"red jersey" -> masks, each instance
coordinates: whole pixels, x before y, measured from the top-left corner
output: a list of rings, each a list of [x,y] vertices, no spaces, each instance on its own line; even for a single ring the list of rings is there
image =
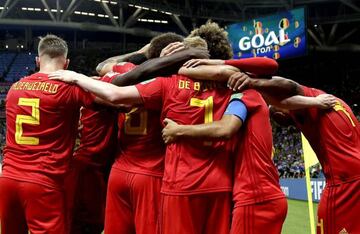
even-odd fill
[[[125,73],[135,68],[136,66],[135,64],[128,62],[124,63],[120,63],[113,66],[112,71],[121,74]]]
[[[244,91],[241,95],[233,95],[241,98],[248,111],[248,116],[239,133],[239,140],[235,166],[235,177],[233,193],[233,198],[236,206],[246,205],[258,203],[273,199],[285,197],[279,185],[279,178],[277,170],[272,160],[272,130],[270,122],[268,106],[263,99],[260,93],[252,89]]]
[[[163,142],[161,133],[162,127],[160,120],[160,110],[146,110],[143,108],[133,108],[130,112],[126,114],[125,120],[121,119],[123,121],[121,132],[121,138],[119,139],[120,147],[120,151],[114,163],[113,167],[124,171],[142,174],[162,177],[163,175],[164,168],[165,146]]]
[[[78,160],[96,166],[101,167],[105,166],[109,159],[115,155],[116,151],[116,134],[117,112],[114,108],[104,107],[103,109],[96,111],[85,107],[81,109],[81,115],[80,120],[83,127],[81,131],[80,144],[76,151],[74,153],[74,157]],[[110,72],[100,79],[100,80],[104,82],[110,83],[119,73],[114,72]]]
[[[119,151],[114,164],[113,167],[123,171],[161,177],[163,176],[164,167],[165,147],[161,134],[162,127],[160,121],[160,111],[156,110],[146,110],[143,108],[134,108],[128,113],[124,114],[120,113],[118,117],[119,137]],[[133,63],[126,63],[123,65],[117,65],[113,67],[113,71],[124,73],[136,67]]]
[[[182,139],[166,147],[165,166],[162,188],[162,192],[166,194],[181,195],[215,192],[232,191],[232,175],[230,155],[227,144],[217,144],[200,140]],[[145,108],[152,110],[162,110],[161,115],[161,121],[166,117],[175,121],[180,124],[198,124],[210,122],[221,119],[227,105],[231,92],[227,87],[216,89],[202,87],[206,84],[216,84],[194,81],[184,76],[174,75],[170,78],[158,78],[145,84],[138,84],[136,86],[142,98]]]
[[[58,186],[62,184],[64,175],[68,168],[68,163],[70,159],[74,145],[77,131],[79,116],[79,110],[81,106],[89,106],[94,102],[94,97],[77,86],[68,84],[48,79],[48,74],[36,73],[13,84],[7,95],[6,104],[6,117],[7,123],[6,146],[4,151],[3,176],[24,181],[34,182],[48,185],[54,187]]]
[[[342,100],[338,98],[338,102],[334,108],[328,110],[324,110],[316,108],[309,108],[291,112],[293,119],[297,125],[309,142],[317,156],[321,165],[328,185],[334,185],[358,179],[360,179],[360,125],[349,106]],[[320,90],[303,86],[304,96],[315,97],[325,92]]]

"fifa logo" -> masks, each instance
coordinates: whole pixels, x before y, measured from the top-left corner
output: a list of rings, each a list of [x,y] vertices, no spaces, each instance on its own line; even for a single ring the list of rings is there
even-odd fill
[[[274,57],[276,59],[280,57],[279,50],[280,46],[283,46],[291,41],[286,31],[290,26],[290,21],[286,18],[284,18],[279,21],[279,31],[270,31],[269,28],[263,28],[263,23],[259,21],[253,21],[254,31],[250,31],[247,33],[251,36],[245,36],[240,39],[238,44],[241,51],[246,51],[252,48],[252,54],[256,56],[256,54],[265,53],[275,50]],[[300,38],[296,38],[294,42],[294,47],[298,47],[300,42]],[[299,27],[298,22],[295,22],[295,28]],[[244,25],[243,30],[244,31],[245,26]],[[266,36],[263,34],[267,34]]]

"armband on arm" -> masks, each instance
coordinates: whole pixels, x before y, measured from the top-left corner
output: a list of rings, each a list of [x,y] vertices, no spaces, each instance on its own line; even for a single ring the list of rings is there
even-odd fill
[[[234,115],[238,117],[242,122],[246,122],[245,121],[247,117],[247,114],[248,112],[246,107],[244,103],[239,99],[233,99],[229,104],[224,114],[225,115]]]

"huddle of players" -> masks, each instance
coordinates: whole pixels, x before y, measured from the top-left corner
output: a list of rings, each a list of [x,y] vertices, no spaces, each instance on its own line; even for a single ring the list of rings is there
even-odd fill
[[[176,75],[174,68],[198,54],[204,55],[203,51],[184,50],[170,55],[148,61],[135,68],[130,63],[112,68],[121,73],[132,70],[121,76],[110,72],[98,81],[70,71],[53,72],[48,80],[48,73],[66,68],[66,53],[60,54],[51,42],[47,46],[52,53],[44,52],[39,44],[40,72],[21,80],[13,85],[7,97],[7,146],[5,150],[4,171],[0,181],[0,209],[2,233],[25,233],[27,228],[33,233],[68,233],[66,223],[72,222],[70,233],[82,233],[84,228],[73,224],[82,222],[90,229],[90,233],[100,233],[104,212],[106,233],[280,233],[286,215],[287,207],[285,198],[279,187],[277,171],[271,160],[272,139],[268,108],[261,94],[273,105],[299,110],[290,111],[292,118],[310,141],[322,165],[328,182],[319,207],[319,233],[338,233],[344,229],[350,233],[359,231],[359,224],[354,221],[360,205],[355,201],[359,192],[360,146],[359,124],[348,106],[339,99],[334,100],[317,90],[301,86],[289,80],[277,78],[267,80],[251,78],[230,65],[259,76],[270,75],[276,71],[278,65],[270,59],[231,60],[231,49],[224,31],[213,23],[208,23],[193,32],[191,36],[199,36],[206,41],[211,58],[223,60],[192,60],[179,70],[179,75],[158,78],[135,86],[117,87],[106,82],[128,86],[145,78],[156,77],[170,66],[169,71]],[[105,200],[106,178],[106,162],[111,154],[110,137],[118,133],[113,127],[118,122],[120,146],[109,177],[105,213],[102,204]],[[81,118],[82,125],[80,146],[71,162],[71,171],[67,172],[76,129],[79,106],[83,106]],[[112,109],[99,109],[92,102],[113,105],[126,104],[137,105],[125,116],[117,113]],[[199,79],[215,79],[228,82],[236,91],[239,87],[245,91],[233,95],[231,90],[220,83]],[[53,79],[75,83],[96,95],[96,99],[75,85],[67,85]],[[181,49],[181,45],[175,43],[164,49],[173,52]],[[66,204],[62,198],[64,191],[62,186],[65,174]],[[167,124],[161,137],[161,119]],[[58,64],[49,69],[47,62]],[[169,143],[166,147],[162,142],[162,137]],[[332,107],[326,111],[317,108]],[[72,211],[65,216],[64,210]],[[52,37],[57,43],[62,41]]]

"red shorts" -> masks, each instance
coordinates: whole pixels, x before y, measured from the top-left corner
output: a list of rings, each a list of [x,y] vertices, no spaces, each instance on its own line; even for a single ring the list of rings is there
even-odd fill
[[[282,226],[285,220],[287,212],[287,203],[286,198],[276,199],[267,201],[260,203],[248,205],[240,206],[235,206],[233,213],[233,217],[231,230],[230,234],[281,234]]]
[[[230,230],[231,210],[231,192],[220,192],[216,193],[202,194],[196,195],[182,196],[162,195],[162,210],[160,215],[159,230],[158,234],[204,234],[202,233],[211,234],[228,234]]]
[[[64,196],[63,191],[54,189],[40,184],[15,180],[8,178],[0,177],[0,209],[1,231],[2,234],[27,234],[29,229],[30,233],[34,234],[41,233],[53,234],[66,233],[64,202]]]
[[[79,233],[101,233],[104,227],[106,192],[106,188],[107,184],[104,173],[98,168],[79,163],[74,162],[65,180],[66,207],[68,212],[68,223],[70,227],[70,233],[78,234]]]
[[[360,180],[358,180],[334,186],[326,186],[323,192],[318,208],[318,218],[317,233],[320,234],[356,233],[360,233],[360,223],[359,219],[360,211]]]
[[[105,222],[105,233],[110,234],[118,233],[135,234],[155,234],[156,232],[160,202],[160,193],[162,178],[158,177],[127,172],[112,168],[110,174],[107,195]]]

